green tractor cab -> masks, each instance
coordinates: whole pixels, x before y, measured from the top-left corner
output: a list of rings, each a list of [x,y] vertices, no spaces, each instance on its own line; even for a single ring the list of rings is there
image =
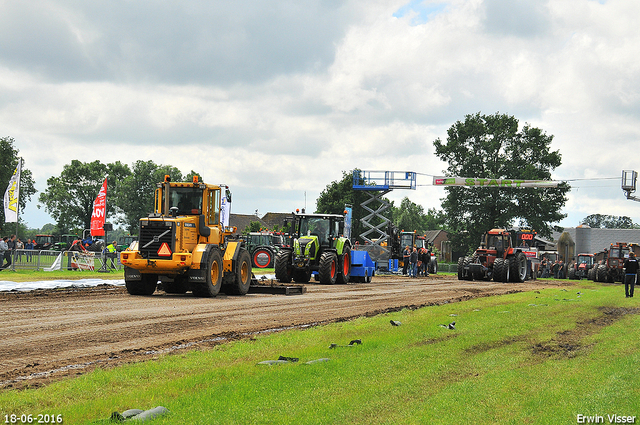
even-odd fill
[[[325,284],[343,284],[349,281],[351,266],[351,243],[344,235],[344,216],[335,214],[316,214],[294,213],[285,222],[285,228],[289,224],[291,225],[289,235],[293,242],[291,247],[283,247],[278,251],[275,262],[275,271],[276,277],[280,282],[289,283],[292,279],[299,283],[309,282],[312,274],[316,272],[319,282]]]

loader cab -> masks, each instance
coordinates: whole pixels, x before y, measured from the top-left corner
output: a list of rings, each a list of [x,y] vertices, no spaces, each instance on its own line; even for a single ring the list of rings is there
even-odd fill
[[[202,213],[203,199],[203,190],[197,187],[175,187],[170,190],[169,211],[172,211],[172,208],[177,208],[176,215],[198,215]]]

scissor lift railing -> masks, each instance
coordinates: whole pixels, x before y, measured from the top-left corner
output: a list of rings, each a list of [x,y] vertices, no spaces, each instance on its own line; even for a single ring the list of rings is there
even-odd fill
[[[366,243],[379,245],[388,240],[390,235],[386,232],[388,231],[390,220],[382,214],[391,207],[391,203],[382,198],[393,189],[416,189],[416,173],[403,171],[365,171],[357,169],[353,171],[353,189],[363,191],[370,197],[361,203],[361,207],[370,213],[361,219],[361,223],[367,230],[359,235]],[[374,226],[373,221],[378,218],[379,223]],[[381,246],[382,249],[388,253],[388,249]],[[374,209],[377,201],[378,207]]]

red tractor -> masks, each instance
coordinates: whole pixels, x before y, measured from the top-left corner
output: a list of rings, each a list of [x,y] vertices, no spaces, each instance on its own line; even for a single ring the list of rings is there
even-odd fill
[[[624,262],[629,256],[629,252],[633,251],[637,256],[640,246],[634,243],[617,242],[611,244],[609,250],[605,250],[603,257],[604,257],[595,268],[594,280],[597,282],[623,282],[624,276],[623,266]]]
[[[580,279],[587,278],[591,279],[595,272],[594,269],[594,254],[581,253],[577,255],[576,262],[571,264],[568,271],[568,279]]]
[[[511,241],[511,235],[506,229],[493,229],[484,233],[482,237],[480,246],[472,256],[459,257],[457,270],[459,280],[493,280],[497,282],[524,282],[527,275],[527,258],[520,248],[513,248]]]

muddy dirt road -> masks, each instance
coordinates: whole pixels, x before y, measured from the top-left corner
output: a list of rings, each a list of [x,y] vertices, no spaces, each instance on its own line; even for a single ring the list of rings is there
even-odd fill
[[[529,282],[521,284],[498,284],[491,282],[461,282],[451,276],[433,275],[427,278],[412,279],[395,276],[376,276],[372,283],[328,286],[309,284],[305,295],[286,295],[249,294],[243,297],[221,295],[214,299],[196,298],[190,295],[170,295],[160,291],[149,297],[129,296],[123,287],[101,286],[94,288],[37,291],[25,293],[0,293],[0,388],[15,388],[38,385],[67,376],[84,373],[97,367],[106,367],[156,357],[160,354],[210,346],[233,339],[245,338],[260,332],[324,323],[399,309],[459,301],[481,296],[487,296],[567,284],[560,282]]]

